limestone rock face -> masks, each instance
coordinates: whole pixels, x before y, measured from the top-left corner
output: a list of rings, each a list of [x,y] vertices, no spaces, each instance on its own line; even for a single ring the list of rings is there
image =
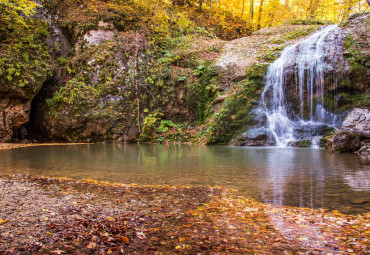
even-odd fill
[[[351,111],[343,122],[341,128],[342,129],[347,129],[363,131],[370,131],[370,111],[367,109],[356,108]]]
[[[100,30],[92,30],[88,32],[88,33],[84,35],[83,39],[87,41],[89,45],[98,45],[105,41],[110,40],[114,38],[114,34],[113,31],[109,31],[98,29]]]
[[[18,128],[23,124],[27,122],[29,118],[30,104],[31,99],[7,98],[3,99],[0,99],[0,142],[10,142],[13,134],[13,131]]]
[[[250,36],[230,41],[224,44],[220,56],[215,63],[214,66],[218,73],[220,73],[223,78],[227,77],[229,81],[236,81],[241,80],[246,77],[246,71],[256,65],[261,65],[274,60],[278,56],[280,51],[286,46],[300,40],[299,36],[290,38],[282,39],[281,37],[286,34],[293,33],[300,31],[301,34],[310,34],[320,27],[318,26],[279,26],[281,27],[269,28],[264,28],[255,32]],[[229,87],[231,83],[224,80],[220,83],[225,83],[225,87]]]
[[[25,123],[29,120],[29,116],[32,98],[36,95],[37,91],[33,90],[35,88],[15,86],[11,88],[2,87],[0,84],[0,142],[10,142],[12,138],[14,131],[18,129],[21,125]],[[41,87],[42,83],[40,82],[39,86]]]
[[[84,46],[84,55],[77,55],[76,58],[89,56],[81,66],[75,70],[74,78],[69,81],[63,81],[59,84],[51,84],[49,88],[56,87],[55,93],[47,93],[46,97],[53,102],[51,106],[43,102],[37,108],[35,115],[34,127],[51,140],[59,140],[71,142],[118,141],[134,141],[138,134],[138,122],[136,118],[141,118],[135,111],[138,95],[143,90],[147,69],[148,57],[146,53],[148,45],[145,37],[138,33],[120,33],[117,38],[113,38],[113,31],[92,31],[83,37],[89,44]],[[59,93],[63,96],[64,100],[60,100],[55,95]],[[43,93],[46,87],[40,92]]]

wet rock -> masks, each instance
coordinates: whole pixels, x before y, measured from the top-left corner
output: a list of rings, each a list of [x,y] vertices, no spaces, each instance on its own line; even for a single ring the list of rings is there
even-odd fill
[[[287,144],[289,145],[287,146],[294,147],[306,148],[311,146],[312,142],[311,140],[302,140],[298,141],[294,141]]]
[[[351,202],[352,204],[359,205],[365,204],[369,202],[369,200],[364,198],[355,198],[357,199],[353,199]]]
[[[339,131],[335,133],[332,139],[329,139],[328,143],[327,143],[329,148],[336,152],[353,152],[359,149],[361,144],[360,141],[360,137],[358,133],[350,130],[339,130]]]
[[[276,142],[273,134],[270,129],[269,129],[262,127],[260,128],[252,129],[238,136],[232,143],[232,145],[237,146],[271,146],[276,144]]]
[[[294,130],[294,137],[295,137],[301,141],[306,140],[307,140],[310,138],[317,136],[324,136],[334,131],[336,129],[332,127],[324,124],[309,124],[300,127]]]

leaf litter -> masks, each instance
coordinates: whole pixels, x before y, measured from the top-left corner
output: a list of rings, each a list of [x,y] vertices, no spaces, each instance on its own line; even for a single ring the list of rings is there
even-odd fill
[[[370,214],[352,215],[343,215],[336,211],[330,212],[320,209],[299,208],[266,204],[238,195],[233,190],[220,187],[196,186],[130,185],[86,179],[78,180],[67,178],[54,178],[23,175],[0,175],[0,254],[188,254],[370,254]]]

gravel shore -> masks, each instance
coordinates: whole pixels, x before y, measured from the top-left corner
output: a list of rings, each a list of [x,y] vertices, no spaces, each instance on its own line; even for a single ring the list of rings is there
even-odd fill
[[[188,186],[155,186],[127,185],[110,182],[103,182],[89,179],[77,180],[66,178],[52,178],[23,175],[0,175],[0,254],[182,254],[351,254],[369,254],[370,240],[370,214],[358,215],[343,215],[335,211],[315,210],[304,208],[283,207],[265,204],[243,197],[238,196],[231,190],[220,187]]]

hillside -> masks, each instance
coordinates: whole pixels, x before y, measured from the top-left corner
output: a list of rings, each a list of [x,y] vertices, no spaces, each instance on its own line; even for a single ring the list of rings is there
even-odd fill
[[[262,120],[256,119],[253,110],[258,103],[263,87],[263,77],[269,64],[277,58],[284,47],[301,40],[321,27],[323,23],[319,22],[309,25],[283,25],[278,27],[261,29],[246,37],[229,41],[224,40],[247,35],[251,32],[236,19],[225,20],[228,31],[217,29],[217,14],[211,22],[205,13],[194,19],[196,9],[176,7],[164,4],[153,5],[132,1],[45,1],[33,18],[27,21],[27,26],[13,25],[2,31],[1,38],[0,104],[1,108],[0,142],[19,141],[27,142],[50,141],[85,142],[110,141],[140,141],[163,142],[168,141],[202,143],[228,143],[234,136]],[[346,54],[351,69],[348,83],[343,85],[343,100],[341,112],[356,106],[365,106],[368,101],[368,86],[363,82],[367,80],[369,70],[368,48],[358,46],[368,44],[367,30],[359,30],[354,22],[365,27],[369,20],[369,15],[365,14],[342,24],[347,33],[346,46],[349,50]]]

